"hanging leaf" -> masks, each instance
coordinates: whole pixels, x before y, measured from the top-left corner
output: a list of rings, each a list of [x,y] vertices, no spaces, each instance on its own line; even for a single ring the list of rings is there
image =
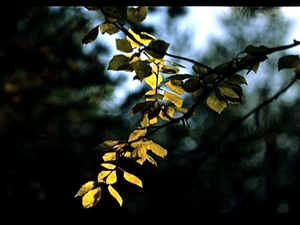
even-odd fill
[[[172,102],[175,106],[180,107],[182,106],[183,102],[183,100],[179,97],[176,95],[166,91],[164,93],[164,97],[166,101],[168,101]]]
[[[98,150],[107,151],[111,150],[118,144],[123,142],[119,140],[108,140],[106,141],[105,141],[97,146],[97,147],[94,148],[94,150]]]
[[[177,75],[170,76],[166,79],[175,80],[183,80],[189,78],[195,77],[195,76],[187,74],[179,74]]]
[[[105,162],[110,161],[116,161],[117,159],[117,153],[115,152],[109,152],[105,153],[102,157],[102,158]]]
[[[173,106],[163,106],[161,111],[160,112],[159,117],[163,120],[167,121],[171,120],[164,114],[167,113],[169,117],[173,118],[174,117],[175,109]]]
[[[193,92],[199,89],[201,85],[199,80],[194,78],[192,78],[188,80],[182,85],[182,87],[186,92]]]
[[[158,167],[157,163],[151,156],[147,154],[146,157],[147,160],[151,163],[157,167]]]
[[[90,208],[94,206],[100,201],[101,195],[101,188],[99,187],[94,189],[93,189],[88,192],[83,196],[82,200],[82,204],[84,208]]]
[[[126,181],[127,179],[127,181],[136,185],[142,188],[143,188],[142,181],[136,176],[125,171],[124,172],[124,177]]]
[[[256,46],[250,45],[248,46],[247,46],[243,52],[253,55],[263,54],[267,54],[270,49],[271,48],[261,45],[263,46],[254,47]]]
[[[233,60],[228,62],[227,62],[219,65],[214,68],[214,70],[220,73],[227,73],[232,71],[232,70],[237,68],[236,64]]]
[[[118,171],[113,171],[113,173],[112,171],[110,175],[108,175],[108,177],[106,179],[106,183],[109,184],[113,184],[117,182],[117,176],[116,172]]]
[[[132,7],[127,10],[127,17],[129,21],[133,22],[138,23],[142,21],[146,18],[148,11],[148,7],[144,6],[142,6],[140,7],[134,8]]]
[[[246,81],[245,77],[237,74],[232,74],[234,75],[231,75],[227,78],[230,83],[235,84],[244,84],[248,85],[247,81]]]
[[[125,52],[129,52],[133,51],[133,49],[130,42],[126,39],[116,39],[116,45],[118,50]]]
[[[120,206],[122,206],[123,201],[122,198],[118,192],[110,185],[108,185],[108,190],[111,195],[117,200]]]
[[[114,170],[116,167],[116,165],[109,163],[102,163],[101,166],[105,168],[110,170]]]
[[[135,40],[139,42],[139,43],[136,42],[128,36],[126,37],[131,44],[133,48],[141,47],[141,45],[139,44],[146,45],[148,44],[155,38],[151,35],[143,35],[143,38],[139,35],[134,32],[130,27],[128,31],[131,34]]]
[[[117,27],[110,23],[105,23],[100,26],[100,30],[102,34],[107,33],[110,35],[117,33],[120,30]]]
[[[88,182],[83,185],[82,186],[77,193],[74,198],[82,196],[88,192],[93,189],[95,183],[94,181],[90,181]]]
[[[130,115],[134,115],[141,111],[149,102],[145,101],[147,102],[142,102],[134,104],[130,113]]]
[[[163,65],[161,69],[162,74],[163,73],[170,74],[178,73],[180,70],[177,68],[173,66]]]
[[[177,94],[181,95],[185,93],[185,91],[181,85],[182,85],[184,83],[180,80],[169,80],[169,81],[165,83],[165,87],[166,86],[171,90]],[[179,84],[180,84],[180,85],[176,85],[176,83]],[[175,82],[178,81],[180,82]]]
[[[157,89],[155,88],[163,81],[163,77],[162,76],[160,72],[158,76],[158,81],[155,73],[152,73],[152,75],[144,79],[147,84],[153,89]]]
[[[287,55],[289,56],[284,56],[279,59],[278,62],[278,69],[279,71],[283,69],[288,69],[297,67],[300,63],[300,60],[299,55]]]
[[[116,20],[120,20],[125,21],[127,18],[127,7],[99,7],[103,10],[102,11],[107,18],[108,19],[112,22],[116,22],[114,21]],[[115,20],[113,20],[114,18]]]
[[[84,46],[88,44],[93,42],[97,37],[99,32],[99,25],[98,25],[92,29],[82,40],[82,43]]]
[[[135,150],[133,150],[131,155],[134,160],[138,163],[142,165],[143,163],[147,158],[147,153],[146,155],[148,148],[148,142],[145,143],[141,141],[134,149]]]
[[[109,63],[108,70],[120,70],[133,71],[133,67],[129,63],[130,58],[129,58],[124,55],[115,55]]]
[[[165,60],[174,66],[183,68],[187,68],[186,67],[176,62],[168,60]]]
[[[227,106],[227,103],[223,101],[220,101],[218,97],[217,97],[215,93],[213,94],[207,98],[207,105],[212,109],[218,113],[220,114]]]
[[[192,68],[195,72],[196,74],[200,74],[203,75],[207,73],[209,71],[207,69],[197,64],[194,64]]]
[[[161,110],[161,107],[160,103],[156,100],[152,106],[151,107],[148,114],[148,119],[150,120],[158,116]]]
[[[188,109],[183,107],[175,107],[177,106],[174,107],[176,110],[177,111],[181,113],[184,114],[188,112]]]
[[[112,172],[108,170],[104,170],[99,173],[97,178],[98,182],[104,182],[104,178],[108,176],[108,175]]]
[[[135,141],[136,140],[140,138],[141,137],[145,136],[147,132],[147,130],[145,129],[135,129],[130,135],[128,141],[129,142]],[[131,146],[133,144],[132,142]]]
[[[162,147],[161,146],[157,144],[152,141],[149,141],[149,147],[152,152],[158,156],[164,158],[167,154],[167,150]]]
[[[152,68],[148,63],[147,61],[142,61],[141,60],[131,63],[132,66],[136,73],[136,76],[133,78],[140,80],[142,82],[145,78],[150,76],[152,73]]]
[[[218,89],[220,90],[221,94],[232,98],[239,98],[239,96],[232,88],[224,86],[219,86]]]
[[[199,89],[193,92],[193,97],[196,98],[200,97],[203,93],[204,89],[205,88],[201,87]]]
[[[160,40],[152,40],[149,45],[147,46],[151,48],[146,48],[146,52],[152,56],[153,57],[158,59],[163,58],[170,44],[165,42],[166,41]]]

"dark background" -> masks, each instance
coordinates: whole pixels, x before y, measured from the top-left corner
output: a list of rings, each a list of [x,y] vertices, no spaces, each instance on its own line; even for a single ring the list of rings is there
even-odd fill
[[[275,86],[266,78],[253,91],[245,93],[245,106],[230,106],[220,115],[213,112],[204,103],[200,104],[196,112],[197,116],[190,119],[190,128],[174,125],[154,134],[153,139],[169,151],[168,156],[162,160],[157,158],[159,168],[146,163],[142,166],[130,163],[124,166],[142,179],[144,188],[140,188],[120,180],[115,186],[123,198],[125,204],[120,208],[115,200],[103,188],[101,200],[96,207],[86,210],[82,209],[81,198],[73,199],[80,186],[90,180],[95,180],[101,168],[102,153],[92,149],[102,141],[112,139],[127,139],[131,131],[138,123],[137,119],[129,115],[132,105],[141,100],[147,86],[127,97],[123,103],[112,111],[107,110],[109,101],[114,101],[111,94],[123,82],[125,74],[120,73],[120,79],[111,79],[107,70],[107,64],[100,58],[110,50],[101,42],[92,43],[93,49],[89,52],[83,51],[81,40],[93,27],[88,13],[76,7],[63,7],[53,11],[49,7],[1,8],[0,15],[0,130],[2,177],[1,192],[5,211],[24,212],[48,212],[55,213],[68,211],[76,214],[116,212],[299,212],[299,193],[300,107],[299,96],[288,103],[279,100],[263,108],[259,115],[260,127],[256,125],[254,116],[248,119],[224,141],[219,149],[199,168],[198,163],[203,153],[201,146],[213,143],[228,127],[231,122],[239,118],[281,87]],[[265,44],[271,47],[290,43],[283,42],[285,33],[281,27],[288,27],[288,22],[281,16],[270,16],[264,33],[257,33],[246,40],[247,33],[237,29],[255,18],[256,14],[249,12],[244,13],[244,20],[240,20],[241,13],[233,11],[231,17],[223,19],[224,26],[231,35],[230,39],[211,39],[209,52],[199,60],[210,65],[217,65],[230,59],[249,44]],[[186,14],[186,10],[179,8],[170,8],[167,12],[169,24]],[[155,24],[149,26],[129,24],[156,36]],[[293,71],[289,71],[281,80],[281,85],[292,78]],[[272,74],[277,71],[276,64],[270,62],[268,71]],[[186,106],[190,105],[194,99],[187,96],[185,100]],[[157,9],[151,8],[149,14]],[[171,25],[166,32],[171,32]]]

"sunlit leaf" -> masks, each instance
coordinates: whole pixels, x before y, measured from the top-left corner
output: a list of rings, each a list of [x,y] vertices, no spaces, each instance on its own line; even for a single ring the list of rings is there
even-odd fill
[[[198,79],[194,79],[192,78],[188,80],[182,85],[182,88],[187,92],[193,92],[199,89],[201,85],[199,80]]]
[[[282,69],[288,69],[298,67],[296,66],[300,65],[300,60],[299,55],[289,55],[281,57],[278,61],[278,70],[280,71]]]
[[[227,103],[219,100],[219,99],[216,95],[215,93],[213,94],[207,98],[207,105],[212,109],[218,113],[220,114],[227,106]]]
[[[120,206],[122,206],[123,200],[119,193],[110,185],[108,185],[108,190],[111,195],[117,200]]]
[[[263,54],[267,54],[267,52],[268,52],[270,48],[265,46],[260,46],[256,47],[252,45],[248,45],[243,52],[253,55]]]
[[[151,163],[157,167],[158,167],[157,163],[151,156],[147,154],[146,157],[147,160]]]
[[[177,111],[181,113],[184,114],[188,112],[188,109],[183,107],[175,107],[177,106],[174,107],[176,110]]]
[[[183,102],[183,100],[181,98],[174,94],[166,91],[164,93],[164,97],[166,101],[168,101],[172,102],[175,106],[180,107],[182,106]]]
[[[227,78],[230,83],[235,84],[244,84],[248,85],[247,81],[246,81],[245,77],[237,74],[232,74],[234,75],[231,75]]]
[[[88,192],[89,191],[93,189],[95,183],[94,181],[90,181],[88,182],[83,185],[82,186],[79,190],[75,196],[75,198],[78,197],[82,196]]]
[[[98,25],[92,29],[82,40],[82,44],[84,45],[88,44],[92,42],[97,38],[99,31],[99,25]]]
[[[148,148],[148,143],[149,142],[145,143],[141,141],[134,149],[132,152],[131,157],[136,160],[136,162],[142,165],[143,163],[147,158],[147,153],[146,155]]]
[[[180,80],[169,80],[169,81],[165,83],[165,87],[166,86],[171,90],[177,94],[181,95],[185,93],[185,91],[182,86],[181,86],[183,82]],[[177,82],[173,82],[175,81],[180,81],[177,83],[180,83],[180,85],[173,84]]]
[[[152,75],[144,79],[147,84],[153,89],[155,89],[156,88],[156,84],[157,78],[155,73],[152,73]],[[163,80],[161,73],[159,73],[158,77],[158,81],[157,85],[159,85]]]
[[[113,184],[117,182],[117,176],[116,172],[118,171],[113,171],[113,173],[112,171],[110,175],[108,175],[108,177],[106,179],[106,183],[109,184]]]
[[[149,44],[153,39],[148,37],[148,38],[143,39],[130,28],[129,28],[128,32],[132,35],[134,39],[140,43],[135,42],[134,40],[127,36],[128,37],[126,37],[131,44],[133,48],[141,47],[141,45],[139,44],[145,45]]]
[[[139,7],[135,8],[132,7],[127,10],[127,18],[129,21],[137,23],[142,21],[146,18],[148,11],[148,7],[144,6]]]
[[[112,150],[114,147],[115,146],[121,142],[122,141],[116,140],[109,140],[105,141],[97,146],[97,147],[94,148],[94,150],[98,150],[107,151]]]
[[[109,163],[102,163],[101,166],[107,169],[114,170],[116,167],[116,165]]]
[[[97,178],[98,182],[103,182],[104,178],[108,176],[111,172],[112,171],[104,170],[99,173]]]
[[[105,162],[110,161],[115,161],[117,158],[117,153],[115,152],[108,152],[106,153],[102,156],[102,157]]]
[[[162,100],[164,96],[163,95],[159,93],[155,94],[155,90],[150,90],[146,92],[144,96],[145,97],[147,102],[150,101],[156,101],[154,100],[158,99]]]
[[[161,109],[159,116],[162,120],[169,121],[169,118],[164,114],[167,113],[169,117],[173,118],[175,110],[176,109],[172,106],[166,106],[162,107],[163,109],[162,111]]]
[[[161,58],[163,58],[170,44],[165,42],[166,41],[160,40],[154,40],[147,46],[151,48],[146,48],[146,52],[152,56],[152,57],[160,59]]]
[[[148,116],[149,112],[149,110],[148,110],[144,112],[140,121],[140,125],[143,127],[146,127],[150,124]]]
[[[101,197],[101,188],[99,187],[94,189],[93,189],[86,193],[82,198],[82,204],[84,208],[90,208],[94,206],[100,201]]]
[[[107,33],[110,35],[117,33],[120,30],[117,27],[110,23],[105,23],[100,26],[100,30],[102,34]]]
[[[137,61],[132,63],[131,64],[136,73],[136,77],[135,75],[134,79],[138,79],[142,82],[145,78],[149,77],[152,73],[152,68],[148,63],[147,61],[139,61],[141,60]]]
[[[125,70],[132,71],[133,69],[132,65],[128,63],[130,59],[124,55],[115,55],[110,61],[109,63],[108,70]]]
[[[134,104],[130,113],[130,115],[133,115],[134,113],[134,115],[141,111],[147,104],[148,103],[150,102],[145,101],[147,102],[142,102]]]
[[[147,132],[147,130],[145,129],[135,129],[130,135],[128,141],[129,142],[135,141],[136,140],[140,138],[141,137],[145,136]]]
[[[116,45],[118,50],[125,52],[131,52],[133,49],[130,42],[126,39],[116,39]]]
[[[157,144],[152,141],[149,141],[149,147],[152,152],[158,156],[164,158],[167,154],[167,150],[161,146]]]
[[[124,172],[124,177],[127,181],[136,185],[142,188],[143,188],[142,181],[136,176],[125,171]]]

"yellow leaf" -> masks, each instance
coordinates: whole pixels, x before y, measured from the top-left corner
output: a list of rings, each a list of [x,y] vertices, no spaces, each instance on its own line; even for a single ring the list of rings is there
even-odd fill
[[[124,172],[124,177],[127,181],[132,183],[142,188],[143,188],[142,181],[136,176],[125,171]]]
[[[107,177],[106,182],[108,184],[113,184],[117,182],[117,176],[116,171],[114,171]]]
[[[116,190],[110,185],[108,185],[108,190],[111,195],[117,200],[120,205],[121,207],[123,202],[122,198]]]
[[[111,171],[105,170],[103,171],[101,171],[98,175],[98,182],[103,182],[103,179],[111,173]]]
[[[97,146],[98,147],[93,148],[96,150],[108,151],[112,149],[118,144],[121,142],[118,140],[108,140],[106,141],[105,141]]]
[[[99,187],[97,188],[96,188],[92,190],[91,190],[84,195],[82,199],[82,204],[84,208],[89,208],[94,206],[100,201],[101,195],[101,188]]]
[[[147,84],[153,89],[157,88],[156,87],[156,75],[155,73],[151,73],[153,74],[151,75],[148,77],[147,77],[144,79]],[[159,73],[158,82],[157,87],[163,80],[161,73]]]
[[[148,44],[154,39],[141,39],[141,38],[138,34],[134,33],[132,29],[130,27],[128,31],[139,43],[140,43],[144,45]],[[127,36],[128,41],[130,42],[133,48],[136,48],[141,46],[141,45],[137,43],[133,40]]]
[[[147,151],[147,145],[142,142],[140,142],[138,146],[133,150],[131,155],[133,159],[135,159],[137,163],[141,164],[141,166],[146,159]]]
[[[94,188],[94,184],[95,182],[94,181],[90,181],[88,182],[83,185],[82,186],[79,190],[75,196],[75,198],[78,197],[82,196],[88,192],[88,191],[92,190],[93,186]]]
[[[176,106],[180,108],[182,106],[183,102],[183,100],[181,98],[174,94],[166,91],[164,93],[164,97],[166,101],[170,101]]]
[[[102,157],[105,162],[108,161],[115,161],[117,157],[116,156],[116,152],[108,152],[106,153],[105,153]]]
[[[172,82],[172,80],[169,81],[164,84],[171,90],[177,94],[181,95],[185,93],[185,91],[182,86],[176,85],[175,86],[174,82]]]
[[[137,129],[135,130],[131,133],[129,137],[128,142],[134,141],[140,138],[141,137],[145,136],[147,132],[147,129]],[[131,145],[131,147],[133,143],[134,144],[133,142]]]
[[[159,116],[162,120],[169,121],[169,119],[165,114],[166,112],[169,116],[169,117],[173,118],[174,112],[175,112],[175,108],[172,106],[163,106],[163,108],[162,106],[163,110],[161,110]]]
[[[207,105],[212,109],[218,113],[220,114],[227,106],[227,103],[223,101],[220,101],[216,95],[215,93],[213,94],[207,98]]]
[[[116,165],[109,163],[103,163],[100,165],[107,169],[114,170],[116,166]]]
[[[163,159],[167,154],[167,150],[162,147],[161,146],[157,144],[152,141],[149,141],[149,149],[158,156],[162,157]]]
[[[153,164],[157,167],[158,167],[157,163],[151,156],[147,154],[146,157],[146,158],[149,162]]]

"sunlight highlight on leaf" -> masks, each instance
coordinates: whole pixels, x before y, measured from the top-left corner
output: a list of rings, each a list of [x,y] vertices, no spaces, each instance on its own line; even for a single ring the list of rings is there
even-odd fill
[[[82,186],[79,190],[75,196],[75,198],[78,197],[82,196],[88,192],[89,191],[93,189],[95,181],[94,183],[94,181],[90,181],[88,182],[83,185]]]
[[[99,187],[97,188],[96,188],[92,190],[91,190],[84,195],[82,199],[82,204],[84,208],[90,208],[94,206],[100,201],[101,195],[101,188]]]
[[[124,172],[124,177],[127,181],[136,185],[142,188],[143,188],[142,181],[136,176],[125,171]]]
[[[123,200],[119,193],[110,185],[108,185],[108,190],[111,195],[117,200],[120,206],[122,206]]]

